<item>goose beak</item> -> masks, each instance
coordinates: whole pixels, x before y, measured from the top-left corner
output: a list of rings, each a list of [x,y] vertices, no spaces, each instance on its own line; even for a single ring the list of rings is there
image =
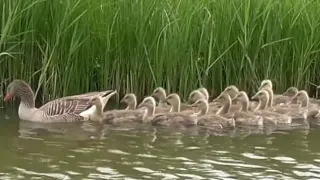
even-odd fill
[[[6,93],[5,97],[4,98],[4,102],[6,102],[11,101],[12,97],[13,97],[10,93]]]

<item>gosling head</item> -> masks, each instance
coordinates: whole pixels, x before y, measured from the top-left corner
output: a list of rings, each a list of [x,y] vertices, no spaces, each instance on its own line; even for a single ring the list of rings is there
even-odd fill
[[[204,107],[208,107],[208,102],[204,99],[200,99],[198,100],[190,106],[193,107],[197,107],[201,109],[206,108]]]
[[[209,95],[208,91],[205,87],[201,87],[196,90],[198,90],[202,93],[207,101],[209,100]]]
[[[267,90],[262,89],[259,91],[253,96],[252,97],[251,99],[260,100],[267,100],[268,102],[269,98],[269,92],[268,94]]]
[[[152,96],[157,98],[161,100],[164,100],[166,97],[166,93],[165,89],[161,87],[158,87],[153,91]]]
[[[204,95],[205,94],[201,93],[202,92],[198,89],[199,90],[193,90],[190,94],[188,98],[188,103],[193,103],[200,99],[203,99],[207,100]]]
[[[297,93],[293,98],[293,100],[298,99],[296,100],[302,101],[306,101],[307,100],[308,101],[309,100],[309,96],[307,92],[305,90],[301,90],[297,92]]]
[[[238,94],[239,90],[235,85],[231,85],[227,87],[226,87],[223,92],[228,93],[229,94],[231,98],[233,98]]]
[[[235,97],[233,100],[236,100],[242,102],[248,102],[249,100],[246,92],[244,91],[239,91],[239,92]]]
[[[145,107],[150,108],[154,108],[156,106],[156,102],[154,98],[152,96],[149,96],[145,97],[141,103],[136,107],[138,108]]]
[[[174,93],[171,94],[166,97],[166,102],[171,105],[171,106],[176,105],[180,103],[180,98],[178,94]]]
[[[290,87],[282,94],[283,96],[294,97],[296,94],[297,96],[298,91],[299,90],[295,87]]]
[[[230,97],[229,93],[225,92],[224,92],[220,93],[220,94],[217,98],[213,99],[212,103],[213,102],[223,103],[227,101],[231,101],[231,97]]]
[[[92,97],[89,101],[88,104],[93,105],[100,105],[101,106],[102,105],[102,101],[100,96],[96,96]]]
[[[134,93],[130,93],[126,94],[120,102],[123,103],[129,104],[136,103],[136,97]]]
[[[271,88],[272,90],[273,86],[272,81],[268,79],[266,79],[262,81],[260,85],[259,90],[263,89],[264,88]]]

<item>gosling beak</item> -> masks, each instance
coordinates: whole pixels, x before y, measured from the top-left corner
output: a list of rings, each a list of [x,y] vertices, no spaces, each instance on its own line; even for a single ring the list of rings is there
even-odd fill
[[[120,103],[124,103],[125,101],[125,97],[121,99],[120,102]]]
[[[257,94],[255,94],[255,95],[251,97],[251,99],[256,100],[257,98]]]
[[[142,102],[136,107],[137,109],[145,106],[144,102]]]
[[[152,97],[156,97],[156,95],[154,92],[152,93],[151,94]]]
[[[291,102],[294,101],[296,101],[298,98],[296,94],[295,96],[291,98]]]
[[[218,99],[219,97],[216,98],[211,101],[214,102],[216,102],[214,103],[219,102]]]
[[[189,106],[191,107],[197,107],[196,103],[194,103]]]

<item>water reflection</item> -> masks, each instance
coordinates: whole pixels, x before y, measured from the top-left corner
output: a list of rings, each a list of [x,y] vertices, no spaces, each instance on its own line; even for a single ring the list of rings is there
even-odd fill
[[[272,179],[296,179],[319,178],[320,166],[320,146],[318,142],[320,132],[318,127],[301,126],[276,128],[272,127],[260,129],[250,128],[237,129],[224,132],[216,132],[197,127],[188,129],[155,128],[147,125],[123,126],[100,125],[92,123],[72,124],[43,124],[20,121],[13,112],[7,119],[0,111],[0,159],[0,179],[143,179]]]

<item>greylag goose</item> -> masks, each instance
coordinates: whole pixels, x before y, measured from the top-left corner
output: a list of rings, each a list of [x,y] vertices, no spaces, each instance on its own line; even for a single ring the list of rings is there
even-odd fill
[[[11,101],[12,98],[17,97],[21,99],[18,111],[19,118],[22,120],[30,121],[47,123],[64,122],[77,122],[85,120],[85,118],[79,114],[87,110],[92,111],[92,105],[88,103],[93,96],[104,96],[115,91],[111,90],[96,92],[91,92],[83,94],[68,96],[56,99],[48,102],[39,108],[35,108],[35,100],[34,93],[30,86],[25,81],[16,79],[14,80],[8,85],[6,94],[4,100],[6,102]]]

